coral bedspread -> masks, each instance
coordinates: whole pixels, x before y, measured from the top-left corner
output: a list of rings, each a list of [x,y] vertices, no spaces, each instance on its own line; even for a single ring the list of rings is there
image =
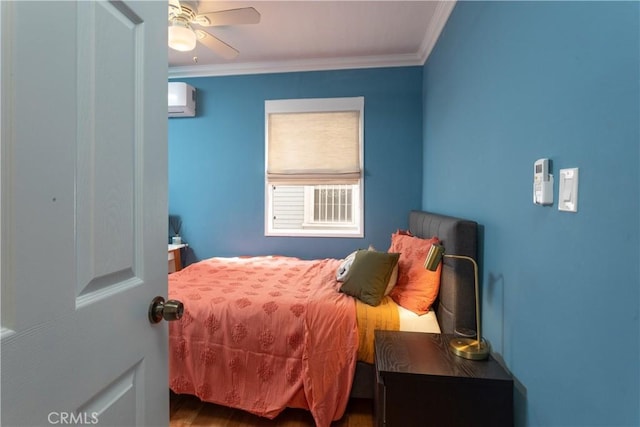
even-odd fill
[[[169,298],[183,301],[185,308],[182,320],[170,323],[170,387],[174,392],[198,395],[202,400],[239,408],[269,418],[275,417],[287,406],[304,407],[310,410],[318,426],[326,426],[343,415],[348,399],[355,368],[358,339],[354,298],[338,292],[340,284],[334,279],[340,260],[303,260],[287,257],[254,257],[250,258],[214,258],[197,263],[169,276]]]

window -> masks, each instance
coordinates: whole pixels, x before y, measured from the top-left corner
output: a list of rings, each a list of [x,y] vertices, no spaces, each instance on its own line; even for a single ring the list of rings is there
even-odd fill
[[[363,237],[363,119],[364,97],[352,98],[332,98],[265,101],[266,188],[265,231],[267,236],[292,236]]]

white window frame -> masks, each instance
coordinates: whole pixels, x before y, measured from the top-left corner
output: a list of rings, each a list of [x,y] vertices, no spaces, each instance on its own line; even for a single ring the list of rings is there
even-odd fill
[[[347,98],[325,98],[303,99],[265,100],[265,236],[308,237],[343,237],[360,238],[364,237],[364,97],[351,97]],[[337,111],[359,111],[359,145],[360,167],[361,174],[357,186],[357,191],[354,190],[352,197],[353,211],[353,224],[332,224],[310,223],[306,221],[300,229],[289,228],[285,229],[273,227],[272,185],[268,180],[267,175],[269,136],[269,114],[280,113],[329,112]],[[305,212],[305,218],[308,219],[309,212]]]

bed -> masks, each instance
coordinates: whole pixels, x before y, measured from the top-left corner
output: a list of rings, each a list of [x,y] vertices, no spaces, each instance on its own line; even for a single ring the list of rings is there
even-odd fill
[[[176,393],[193,394],[206,401],[242,409],[271,419],[286,407],[305,408],[311,412],[317,425],[323,427],[342,416],[349,398],[372,398],[374,391],[374,372],[371,352],[373,329],[397,329],[452,333],[469,337],[475,329],[475,305],[472,267],[459,260],[446,258],[437,273],[438,285],[426,313],[408,305],[410,311],[393,302],[399,292],[403,271],[408,271],[406,254],[411,250],[399,251],[396,243],[437,237],[447,252],[476,257],[477,227],[476,222],[420,211],[411,211],[408,230],[394,232],[388,253],[361,250],[355,255],[358,260],[371,258],[389,260],[397,253],[398,285],[387,295],[378,295],[382,290],[379,285],[375,291],[381,302],[376,308],[363,303],[360,294],[347,294],[357,267],[353,266],[344,283],[337,280],[347,259],[304,260],[281,256],[217,258],[201,261],[169,276],[169,298],[183,300],[186,309],[181,320],[170,323],[170,388]],[[385,267],[383,277],[370,278],[370,264],[366,264],[365,278],[386,284],[391,275],[391,267]],[[386,310],[391,317],[378,318],[377,313]],[[361,317],[375,319],[365,325]],[[420,269],[425,253],[418,255]]]

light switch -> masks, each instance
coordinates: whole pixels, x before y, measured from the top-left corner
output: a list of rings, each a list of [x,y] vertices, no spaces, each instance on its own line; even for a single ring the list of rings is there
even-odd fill
[[[579,172],[578,168],[571,168],[567,169],[560,169],[559,174],[560,174],[559,185],[559,198],[558,209],[562,211],[573,212],[577,212],[578,204],[578,184]]]

